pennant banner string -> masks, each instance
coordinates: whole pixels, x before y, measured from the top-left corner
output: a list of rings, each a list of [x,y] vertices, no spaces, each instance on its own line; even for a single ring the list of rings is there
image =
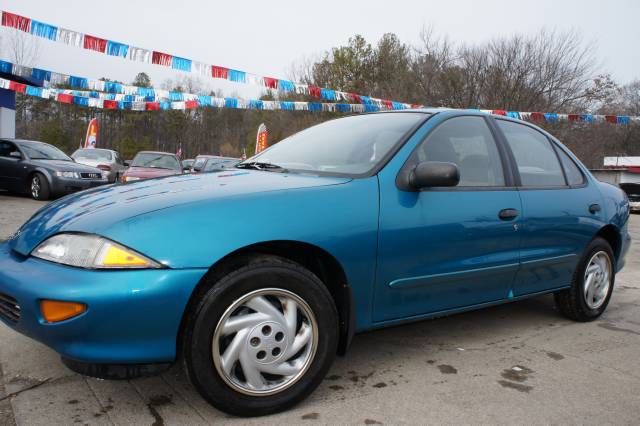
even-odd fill
[[[393,104],[401,104],[405,108],[416,108],[422,105],[404,103],[325,88],[294,82],[284,79],[260,76],[255,74],[220,66],[207,64],[158,51],[133,46],[128,44],[110,40],[52,25],[6,11],[2,11],[1,25],[25,32],[29,34],[75,47],[94,51],[108,55],[121,57],[134,61],[149,63],[172,68],[180,71],[194,73],[212,78],[221,79],[240,83],[260,86],[265,88],[311,96],[328,101],[359,103],[365,105],[375,105],[381,108],[394,109]]]

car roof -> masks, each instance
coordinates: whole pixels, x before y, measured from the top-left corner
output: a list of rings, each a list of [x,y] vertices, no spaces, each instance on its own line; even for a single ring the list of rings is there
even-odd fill
[[[45,142],[29,140],[12,138],[1,138],[0,140],[11,142],[18,144],[40,144],[51,145]]]
[[[75,151],[85,151],[83,150],[92,151],[104,151],[115,152],[117,151],[109,149],[101,148],[79,148]]]
[[[175,154],[167,152],[153,151],[140,151],[135,155],[144,154],[154,154],[167,155],[174,156],[175,158]]]

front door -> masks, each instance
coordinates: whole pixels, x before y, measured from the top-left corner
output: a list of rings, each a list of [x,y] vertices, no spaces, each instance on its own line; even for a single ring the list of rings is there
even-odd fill
[[[19,191],[23,190],[25,184],[24,179],[26,172],[26,168],[22,162],[22,155],[14,143],[7,141],[0,141],[0,187],[8,190]]]
[[[429,188],[416,192],[400,190],[396,184],[396,171],[384,169],[379,175],[380,189],[380,214],[377,274],[373,318],[378,322],[434,313],[501,300],[508,297],[519,263],[520,234],[519,230],[521,205],[519,194],[507,169],[503,147],[497,144],[487,123],[488,118],[476,115],[449,117],[444,112],[432,119],[441,121],[415,149],[403,167],[409,167],[423,161],[440,161],[456,163],[460,172],[460,184],[451,188]]]

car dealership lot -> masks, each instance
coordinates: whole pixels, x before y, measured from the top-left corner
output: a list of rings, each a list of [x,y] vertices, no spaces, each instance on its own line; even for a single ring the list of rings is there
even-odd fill
[[[640,417],[640,375],[638,357],[640,347],[640,215],[631,218],[631,231],[634,242],[627,258],[627,266],[618,277],[612,302],[602,318],[595,322],[583,324],[566,320],[554,310],[552,298],[548,296],[449,317],[402,326],[356,336],[347,357],[339,358],[318,390],[293,410],[271,417],[252,419],[234,419],[213,409],[198,395],[177,367],[160,376],[129,381],[104,381],[82,377],[67,370],[53,351],[0,325],[0,424],[133,424],[280,423],[354,423],[358,424],[437,423],[603,423],[632,424]],[[0,192],[0,239],[7,238],[44,203]]]

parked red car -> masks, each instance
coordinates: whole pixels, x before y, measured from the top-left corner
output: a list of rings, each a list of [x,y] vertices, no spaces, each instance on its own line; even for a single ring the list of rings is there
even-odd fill
[[[131,162],[129,167],[121,177],[121,181],[125,182],[138,180],[173,175],[182,174],[182,166],[177,156],[171,153],[150,151],[139,151]]]

